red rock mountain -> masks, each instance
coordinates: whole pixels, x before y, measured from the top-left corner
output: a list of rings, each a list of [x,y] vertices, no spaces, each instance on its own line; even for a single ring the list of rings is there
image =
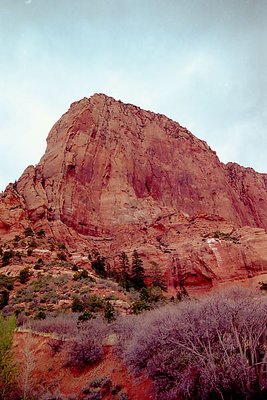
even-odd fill
[[[111,263],[116,264],[116,257],[121,250],[130,253],[136,248],[140,253],[147,269],[153,261],[157,262],[165,272],[170,286],[176,285],[182,274],[187,285],[210,286],[219,282],[261,275],[267,272],[267,174],[256,173],[252,168],[244,168],[234,163],[223,164],[205,142],[198,139],[182,126],[162,115],[143,110],[131,104],[124,104],[100,93],[89,98],[85,98],[72,104],[70,108],[53,127],[48,135],[46,152],[38,164],[27,168],[17,182],[8,186],[0,199],[0,230],[3,243],[28,226],[36,230],[43,228],[47,235],[65,243],[71,252],[85,253],[94,247],[110,258]]]

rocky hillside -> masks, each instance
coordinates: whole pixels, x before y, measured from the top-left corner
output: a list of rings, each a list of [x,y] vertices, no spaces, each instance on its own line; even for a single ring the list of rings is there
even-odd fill
[[[267,274],[267,174],[261,174],[233,163],[224,165],[205,142],[198,139],[184,127],[162,115],[143,110],[131,104],[125,104],[100,93],[72,104],[69,109],[52,128],[48,136],[45,154],[37,165],[28,167],[17,182],[8,186],[0,198],[0,227],[2,251],[28,227],[35,232],[45,231],[45,239],[64,243],[70,254],[83,255],[95,249],[108,258],[111,266],[116,269],[119,253],[124,250],[129,256],[137,249],[147,270],[156,262],[165,274],[169,288],[175,288],[181,280],[188,286],[210,288],[218,283]]]

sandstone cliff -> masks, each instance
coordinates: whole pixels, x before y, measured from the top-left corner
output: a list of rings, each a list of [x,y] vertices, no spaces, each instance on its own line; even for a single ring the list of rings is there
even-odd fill
[[[9,185],[2,195],[0,205],[0,230],[3,243],[29,225],[36,229],[44,228],[47,235],[66,243],[70,251],[86,251],[96,247],[116,265],[116,255],[123,250],[129,253],[136,247],[141,254],[145,265],[148,269],[152,261],[157,262],[165,272],[170,286],[177,286],[182,275],[187,285],[193,285],[210,287],[218,282],[254,276],[267,272],[267,175],[231,163],[224,165],[204,141],[199,140],[184,127],[162,115],[146,111],[132,105],[122,103],[100,93],[88,98],[75,102],[53,127],[48,135],[46,151],[38,165],[28,167],[17,183]]]

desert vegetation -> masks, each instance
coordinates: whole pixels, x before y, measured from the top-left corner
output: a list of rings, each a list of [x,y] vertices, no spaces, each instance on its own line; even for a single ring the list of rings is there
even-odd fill
[[[247,290],[233,289],[227,292],[215,292],[200,299],[190,298],[186,289],[183,269],[177,271],[177,295],[171,298],[166,294],[167,286],[161,266],[152,260],[144,269],[142,256],[135,250],[130,254],[122,251],[112,260],[93,249],[86,261],[80,263],[70,256],[64,244],[51,241],[51,253],[46,249],[44,232],[37,233],[26,228],[23,238],[15,237],[13,249],[7,247],[1,252],[3,272],[17,265],[17,276],[0,275],[0,308],[3,314],[0,321],[1,363],[0,387],[4,399],[37,399],[42,398],[30,379],[34,371],[34,364],[28,365],[22,372],[18,367],[12,354],[12,338],[15,331],[15,314],[20,329],[28,335],[40,335],[48,339],[51,358],[59,354],[64,363],[63,367],[80,375],[89,369],[102,363],[105,358],[107,342],[112,342],[112,350],[135,376],[146,376],[153,385],[153,398],[160,400],[196,399],[202,400],[264,399],[267,393],[267,309],[266,282],[260,282],[260,290],[252,292]],[[126,393],[111,382],[109,377],[101,376],[97,382],[88,382],[79,395],[97,399],[126,399]],[[25,365],[34,357],[32,348],[25,342]],[[213,237],[223,240],[233,240],[217,232]],[[25,254],[29,249],[33,252],[25,263]],[[38,253],[35,242],[44,248]]]
[[[73,369],[80,374],[87,368],[102,362],[105,356],[105,346],[109,338],[113,338],[113,351],[135,376],[147,376],[154,386],[154,398],[158,400],[197,399],[205,400],[264,399],[267,393],[267,297],[263,291],[252,291],[245,289],[234,288],[221,292],[215,292],[200,299],[190,299],[186,296],[183,301],[172,301],[152,310],[147,308],[140,309],[138,313],[114,319],[114,311],[109,302],[102,302],[98,296],[92,297],[90,307],[81,314],[77,313],[62,314],[55,317],[48,316],[44,319],[29,319],[25,321],[28,333],[46,335],[51,351],[51,356],[61,353],[64,360],[64,368]],[[12,382],[16,382],[16,370],[11,351],[12,336],[15,328],[14,316],[7,319],[1,318],[0,322],[1,332],[1,363],[5,362],[11,372]],[[128,398],[120,387],[117,392],[109,377],[100,377],[80,390],[85,395],[89,394],[93,398]],[[149,296],[159,296],[151,288],[140,290],[141,301],[147,302]],[[35,399],[36,393],[32,387],[31,398]],[[103,310],[102,314],[94,314],[97,309]],[[18,387],[16,394],[20,391],[25,389]],[[3,382],[4,376],[0,375],[0,381]],[[9,384],[10,391],[13,386]],[[30,382],[30,377],[25,381]],[[27,370],[32,371],[31,366]]]
[[[8,399],[10,395],[14,394],[16,390],[17,371],[13,357],[12,350],[12,343],[14,331],[16,326],[16,322],[14,316],[9,317],[6,319],[0,314],[0,400]]]
[[[2,260],[2,267],[7,267],[0,276],[0,309],[4,309],[4,314],[9,315],[13,314],[41,318],[54,313],[58,310],[66,312],[86,312],[85,319],[92,311],[106,315],[108,319],[113,320],[116,316],[119,307],[121,311],[131,310],[134,314],[153,308],[159,304],[157,297],[163,299],[162,292],[166,291],[166,282],[159,265],[154,262],[144,268],[142,257],[135,249],[132,253],[130,262],[127,254],[123,251],[117,255],[115,261],[101,254],[94,248],[89,255],[88,261],[83,260],[79,265],[73,262],[64,244],[55,242],[52,238],[46,238],[43,230],[35,232],[32,228],[26,227],[24,237],[16,235],[13,241],[13,250],[7,246],[1,248]],[[89,298],[99,293],[104,302],[111,301],[95,310],[90,310]],[[47,242],[52,246],[53,250],[47,249]],[[153,296],[157,291],[161,292],[160,296]],[[9,275],[12,270],[12,279]]]
[[[264,399],[267,393],[267,298],[246,290],[234,289],[228,292],[213,294],[198,301],[191,300],[174,305],[169,305],[153,311],[147,312],[140,317],[121,321],[118,334],[120,338],[120,351],[126,364],[137,374],[146,373],[154,382],[157,398],[161,400],[188,399]]]

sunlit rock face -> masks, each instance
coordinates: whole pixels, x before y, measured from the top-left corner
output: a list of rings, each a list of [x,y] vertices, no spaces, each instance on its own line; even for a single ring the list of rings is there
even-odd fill
[[[213,286],[216,282],[236,279],[256,275],[266,271],[267,255],[267,175],[231,163],[224,165],[204,141],[198,139],[185,128],[164,116],[143,110],[133,105],[123,103],[99,93],[89,98],[85,98],[72,104],[69,109],[52,128],[48,136],[46,152],[37,166],[28,166],[17,183],[8,186],[1,199],[0,208],[0,230],[3,240],[13,237],[29,225],[36,229],[43,228],[49,236],[66,243],[70,251],[85,251],[96,248],[110,257],[110,261],[116,265],[116,257],[121,250],[130,253],[137,247],[142,257],[145,267],[149,269],[152,261],[157,262],[165,273],[171,287],[178,286],[182,276],[188,286]]]

